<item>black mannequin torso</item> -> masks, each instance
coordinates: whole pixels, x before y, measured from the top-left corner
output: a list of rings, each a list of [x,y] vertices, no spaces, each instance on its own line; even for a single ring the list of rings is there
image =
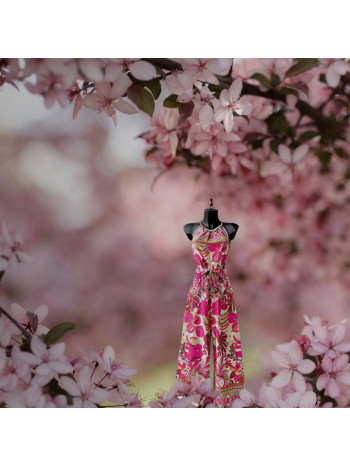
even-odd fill
[[[205,210],[203,218],[201,222],[207,229],[212,230],[219,226],[221,222],[218,217],[218,210],[211,208]],[[239,225],[234,223],[221,223],[226,230],[229,236],[230,241],[232,241],[236,234],[239,227]],[[188,238],[192,241],[193,234],[196,230],[200,224],[200,222],[195,223],[191,223],[185,224],[183,228]]]

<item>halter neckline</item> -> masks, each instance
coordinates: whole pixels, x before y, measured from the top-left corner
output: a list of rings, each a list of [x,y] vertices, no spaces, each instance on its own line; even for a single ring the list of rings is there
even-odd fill
[[[222,224],[222,222],[215,228],[214,229],[210,229],[208,228],[200,222],[200,226],[201,224],[206,230],[211,231],[217,230]]]

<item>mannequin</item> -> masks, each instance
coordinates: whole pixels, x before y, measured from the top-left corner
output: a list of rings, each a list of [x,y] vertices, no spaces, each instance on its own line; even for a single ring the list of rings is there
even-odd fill
[[[221,223],[218,217],[218,210],[213,208],[213,201],[211,197],[210,202],[210,208],[205,209],[203,219],[201,222],[194,223],[190,223],[186,224],[183,228],[188,238],[192,241],[193,234],[201,223],[207,228],[211,230],[216,228]],[[239,225],[235,223],[222,223],[227,232],[229,236],[230,241],[232,241],[238,231]]]

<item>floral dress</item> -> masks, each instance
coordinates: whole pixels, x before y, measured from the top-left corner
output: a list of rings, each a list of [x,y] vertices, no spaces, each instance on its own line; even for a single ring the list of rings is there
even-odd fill
[[[225,267],[226,260],[230,249],[230,238],[222,223],[214,229],[208,229],[201,223],[192,236],[192,249],[197,266],[191,287],[186,302],[181,341],[178,357],[176,378],[187,384],[191,384],[191,377],[197,374],[204,379],[210,377],[210,347],[212,342],[213,356],[213,390],[221,392],[215,401],[217,407],[230,407],[233,400],[239,398],[240,390],[244,389],[244,376],[241,343],[234,296]]]

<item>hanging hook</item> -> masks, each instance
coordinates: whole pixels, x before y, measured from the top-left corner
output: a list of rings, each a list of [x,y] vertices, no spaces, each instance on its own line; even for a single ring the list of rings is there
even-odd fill
[[[211,197],[210,200],[210,209],[213,209],[213,201]]]

